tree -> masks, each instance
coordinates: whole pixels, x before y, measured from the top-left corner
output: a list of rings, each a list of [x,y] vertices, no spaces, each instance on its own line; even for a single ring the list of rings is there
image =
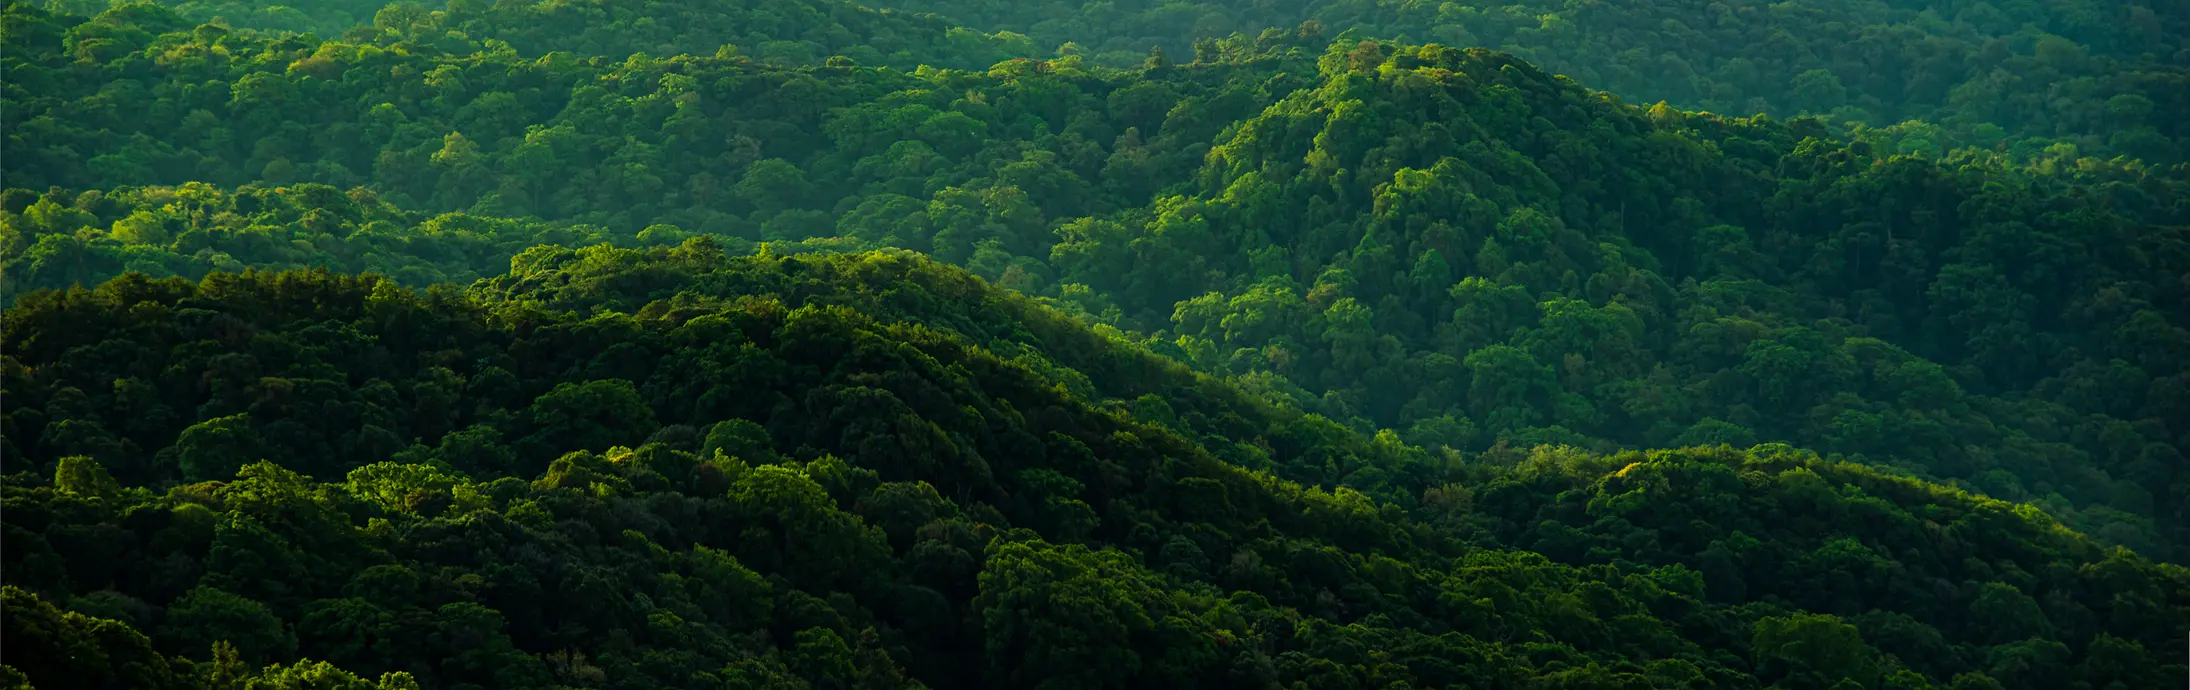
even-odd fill
[[[1998,582],[1983,584],[1970,607],[1969,625],[1991,644],[2001,644],[2032,638],[2050,638],[2053,634],[2053,626],[2035,600],[2010,585]]]
[[[265,604],[220,590],[201,586],[186,593],[169,608],[167,619],[161,628],[161,637],[177,649],[208,649],[218,641],[233,644],[244,659],[257,663],[292,657],[297,642],[292,632]]]
[[[806,208],[818,191],[807,179],[803,170],[781,159],[767,159],[752,163],[744,172],[741,178],[732,188],[732,192],[757,210],[764,212],[777,212],[788,209]]]
[[[1160,633],[1175,624],[1193,626],[1192,622],[1167,617],[1166,606],[1149,576],[1114,551],[1092,551],[1078,545],[1052,546],[1038,541],[991,544],[975,605],[982,618],[991,677],[995,682],[1038,687],[1138,687],[1147,682],[1182,682],[1191,677],[1168,674],[1168,658],[1191,657],[1194,647],[1162,649],[1159,640],[1206,646],[1207,640],[1178,639]]]
[[[117,497],[121,490],[120,486],[97,461],[85,456],[69,456],[61,459],[55,471],[54,486],[59,491],[89,498],[111,499]]]
[[[751,421],[742,419],[732,419],[716,423],[710,427],[700,449],[702,456],[712,455],[718,452],[729,457],[741,459],[754,464],[772,464],[778,457],[772,447],[772,441],[766,429]]]
[[[247,413],[201,421],[184,430],[173,446],[160,451],[160,462],[173,464],[187,481],[205,481],[231,478],[246,464],[264,459],[265,449]]]
[[[1860,687],[1871,687],[1881,677],[1875,650],[1866,645],[1856,627],[1835,616],[1819,614],[1797,614],[1792,616],[1763,618],[1755,624],[1751,653],[1762,677],[1777,680],[1797,688],[1831,688],[1844,681],[1854,681]]]
[[[631,383],[620,378],[563,383],[533,401],[526,414],[535,431],[523,440],[523,445],[540,449],[569,448],[582,449],[605,449],[612,445],[635,444],[657,430],[659,426],[653,411]]]
[[[119,687],[150,688],[183,687],[167,659],[158,653],[142,634],[117,621],[89,617],[79,613],[60,611],[37,595],[10,584],[0,594],[5,606],[5,651],[10,669],[37,686],[61,689]]]

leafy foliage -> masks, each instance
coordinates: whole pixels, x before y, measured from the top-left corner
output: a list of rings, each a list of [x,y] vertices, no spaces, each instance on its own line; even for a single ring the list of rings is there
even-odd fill
[[[841,2],[313,2],[296,9],[224,0],[94,6],[62,0],[0,13],[0,175],[0,483],[7,687],[350,688],[1429,687],[2144,688],[2183,676],[2190,615],[2190,471],[2190,167],[2179,163],[2180,19],[2171,8],[1794,6],[1131,3],[903,4],[928,15]],[[1635,106],[1536,68],[1524,56],[1622,93],[1730,112],[1819,113],[1790,121]],[[1409,43],[1418,31],[1520,54]]]
[[[555,52],[620,60],[635,53],[712,55],[723,52],[779,62],[817,64],[832,56],[909,68],[924,64],[972,69],[1035,53],[1025,37],[1008,33],[991,35],[956,26],[933,16],[870,8],[841,0],[808,0],[737,3],[641,0],[593,0],[585,2],[416,2],[412,0],[323,0],[293,5],[244,0],[122,0],[111,4],[133,14],[166,24],[178,19],[236,29],[305,33],[349,43],[415,51],[462,53],[480,49],[514,49],[530,56]],[[45,0],[45,9],[63,14],[98,15],[110,8],[104,0]],[[97,50],[109,51],[127,46],[128,42],[102,44]],[[306,62],[306,69],[325,70],[327,62]]]
[[[1136,64],[1152,44],[1205,61],[1240,53],[1259,39],[1303,30],[1346,37],[1485,47],[1509,53],[1634,101],[1734,114],[1817,115],[1852,124],[1859,134],[1899,152],[1930,154],[1964,146],[2007,149],[2027,158],[2056,145],[2171,164],[2190,154],[2190,131],[2168,114],[2190,108],[2190,11],[2175,3],[2021,3],[1817,2],[1794,6],[1676,0],[1653,2],[1423,2],[1412,0],[1335,0],[1330,2],[1138,1],[883,0],[880,5],[935,12],[976,27],[1022,32],[1044,45],[1070,42],[1110,65]]]
[[[9,616],[10,624],[121,630],[140,660],[111,673],[166,673],[185,685],[211,673],[382,675],[381,686],[860,685],[1427,685],[1561,682],[1747,685],[1756,681],[1930,688],[1967,673],[2026,688],[2072,678],[2165,677],[2190,597],[2190,572],[2099,546],[2031,510],[1774,446],[1602,455],[1550,448],[1456,463],[1261,402],[964,273],[904,254],[727,258],[697,239],[674,249],[532,249],[518,271],[457,294],[321,273],[216,274],[199,283],[126,276],[92,291],[34,293],[7,315],[10,464],[7,483],[10,607],[67,612]],[[194,481],[155,454],[209,424],[243,425],[262,456],[226,479]],[[83,490],[85,459],[53,460],[54,428],[111,429],[94,461],[129,487]],[[16,652],[80,638],[10,629],[8,658],[58,658]],[[1345,465],[1361,468],[1328,489],[1299,481]],[[415,438],[404,450],[363,452],[379,439]],[[1155,391],[1168,415],[1134,402]]]
[[[2165,558],[2177,547],[2190,488],[2179,454],[2189,427],[2190,295],[2183,289],[2190,169],[2056,156],[2032,165],[1980,153],[1931,160],[1831,138],[1817,124],[1634,108],[1497,53],[1362,42],[1314,54],[1306,34],[1274,37],[1231,59],[1126,72],[1084,66],[1074,57],[1006,62],[986,72],[780,66],[726,57],[584,62],[495,51],[465,54],[173,31],[104,63],[72,102],[58,86],[10,136],[33,145],[8,158],[25,183],[181,185],[9,193],[4,215],[10,290],[92,283],[123,270],[190,277],[246,267],[381,271],[416,286],[494,276],[533,244],[663,246],[710,234],[736,254],[755,241],[796,244],[782,252],[897,247],[923,252],[1125,331],[1155,350],[1360,429],[1397,428],[1409,442],[1473,452],[1551,442],[1599,448],[1778,440],[1891,467],[2013,500],[2036,500],[2078,528]],[[197,111],[166,95],[127,119],[90,94],[184,94],[194,69],[238,84]],[[130,5],[76,27],[143,25],[158,9]],[[267,133],[247,150],[223,122]],[[283,67],[315,55],[334,60],[326,70]],[[231,55],[195,68],[176,55]],[[191,186],[199,176],[244,188]]]

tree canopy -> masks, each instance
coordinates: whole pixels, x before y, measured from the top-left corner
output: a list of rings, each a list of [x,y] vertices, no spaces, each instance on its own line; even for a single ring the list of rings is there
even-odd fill
[[[52,688],[1720,688],[2110,690],[2164,686],[2190,669],[2190,282],[2190,165],[2176,113],[2190,107],[2182,8],[2162,5],[1657,4],[884,2],[307,2],[43,0],[0,10],[0,597],[0,686]]]
[[[37,292],[7,314],[9,608],[8,659],[51,659],[35,645],[90,645],[108,665],[80,673],[18,666],[43,688],[127,673],[181,687],[229,674],[380,678],[381,687],[702,685],[1055,686],[1601,683],[1947,687],[1966,673],[2033,689],[2066,679],[2165,678],[2190,599],[2190,572],[2098,544],[2034,510],[1776,445],[1601,454],[1564,447],[1496,452],[1465,462],[1258,399],[965,273],[909,254],[725,257],[707,239],[668,249],[530,250],[520,270],[455,293],[319,272],[216,274],[199,283],[126,275],[93,291]]]

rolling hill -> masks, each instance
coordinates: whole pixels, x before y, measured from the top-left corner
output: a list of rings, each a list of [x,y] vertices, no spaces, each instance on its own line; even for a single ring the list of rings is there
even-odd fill
[[[50,688],[1144,688],[2145,688],[2185,674],[2190,584],[2190,167],[2179,160],[2177,10],[2158,6],[1803,6],[1118,3],[655,3],[607,1],[423,5],[9,4],[0,22],[0,496],[5,618],[0,686]]]
[[[463,291],[399,289],[385,279],[302,272],[219,274],[198,283],[124,276],[93,291],[35,293],[5,316],[7,436],[8,660],[38,687],[201,687],[257,675],[258,687],[369,687],[379,687],[700,685],[825,687],[1445,685],[2000,687],[2135,686],[2181,670],[2163,651],[2182,632],[2190,572],[2096,544],[2032,510],[1775,446],[1597,454],[1555,447],[1458,462],[1257,400],[957,270],[906,254],[726,257],[703,239],[652,250],[533,248],[508,274]],[[1384,481],[1327,489],[1298,481],[1342,466]]]

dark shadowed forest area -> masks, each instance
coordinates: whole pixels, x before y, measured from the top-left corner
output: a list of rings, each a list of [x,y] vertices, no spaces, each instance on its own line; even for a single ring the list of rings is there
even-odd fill
[[[1756,3],[1632,0],[1497,5],[1409,0],[549,0],[9,1],[0,24],[0,688],[288,690],[882,688],[2117,690],[2180,687],[2190,667],[2190,50],[2190,4],[2149,0]]]

